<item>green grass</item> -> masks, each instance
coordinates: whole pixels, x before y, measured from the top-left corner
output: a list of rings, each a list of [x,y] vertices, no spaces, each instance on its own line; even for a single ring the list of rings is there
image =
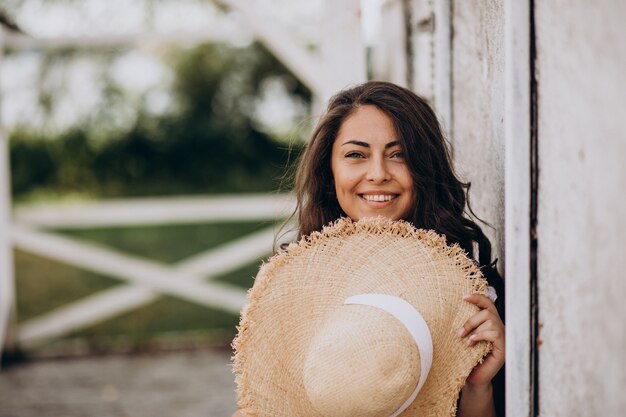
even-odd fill
[[[139,227],[124,227],[93,229],[78,229],[70,230],[58,229],[54,231],[63,235],[88,241],[111,247],[121,251],[137,255],[165,263],[175,263],[185,258],[210,249],[234,239],[270,226],[273,222],[250,222],[240,223],[230,222],[215,224],[185,224]]]
[[[60,339],[80,339],[99,350],[111,344],[111,340],[121,340],[130,345],[143,345],[156,338],[173,333],[203,335],[209,339],[213,338],[223,340],[234,335],[238,316],[169,296],[162,296],[150,304],[65,336]],[[143,227],[122,227],[102,229],[58,230],[53,231],[67,236],[109,247],[122,252],[148,258],[166,264],[171,264],[272,225],[267,222],[250,222],[244,223],[194,224],[170,225]],[[122,283],[115,279],[86,271],[19,250],[15,254],[18,322],[23,322],[67,303]],[[246,289],[251,286],[260,264],[261,259],[251,262],[243,267],[213,279],[233,284]]]
[[[98,291],[117,285],[118,281],[101,275],[82,270],[51,260],[18,250],[14,254],[16,282],[16,290],[18,322],[22,322],[73,301]]]
[[[246,289],[252,287],[254,282],[254,278],[259,270],[260,265],[263,259],[259,259],[254,261],[243,267],[226,274],[224,274],[213,279],[213,281],[217,281],[224,282],[240,286]]]

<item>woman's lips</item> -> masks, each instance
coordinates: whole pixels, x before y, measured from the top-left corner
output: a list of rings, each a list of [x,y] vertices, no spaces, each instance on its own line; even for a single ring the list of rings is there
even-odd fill
[[[372,207],[378,208],[385,207],[392,204],[399,195],[397,194],[359,194],[359,198],[363,200],[367,204]]]

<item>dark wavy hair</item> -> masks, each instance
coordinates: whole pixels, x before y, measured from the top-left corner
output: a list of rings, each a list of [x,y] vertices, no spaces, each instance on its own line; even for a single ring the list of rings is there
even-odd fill
[[[294,214],[298,221],[298,238],[320,230],[328,223],[346,215],[337,202],[331,166],[331,152],[333,143],[343,122],[362,105],[373,105],[380,109],[391,119],[404,152],[405,159],[412,176],[416,200],[413,208],[406,219],[419,228],[430,229],[446,236],[449,243],[456,243],[477,261],[489,283],[502,297],[504,288],[502,280],[493,263],[491,245],[481,228],[469,215],[477,219],[470,206],[467,195],[471,184],[459,180],[453,170],[450,152],[437,117],[427,101],[407,89],[388,82],[372,81],[341,91],[331,98],[327,109],[314,131],[310,141],[300,159],[295,177],[296,210]]]

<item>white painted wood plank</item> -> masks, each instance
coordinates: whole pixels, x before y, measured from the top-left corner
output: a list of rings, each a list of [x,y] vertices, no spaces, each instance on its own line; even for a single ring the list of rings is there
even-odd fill
[[[77,37],[54,37],[38,38],[16,33],[7,34],[5,44],[8,48],[20,50],[43,50],[67,48],[78,49],[104,49],[128,47],[139,47],[147,45],[172,44],[185,46],[190,45],[195,45],[206,42],[232,42],[233,36],[246,37],[244,27],[237,29],[242,32],[237,34],[221,31],[216,31],[207,26],[204,31],[166,34],[154,32],[149,32],[137,34]]]
[[[314,95],[323,96],[324,87],[323,68],[318,57],[306,50],[304,46],[297,45],[294,41],[292,36],[274,20],[262,19],[263,13],[257,12],[258,4],[251,0],[218,0],[222,3],[238,11],[244,18],[247,25],[260,40],[312,91]]]
[[[41,316],[32,319],[20,325],[18,336],[20,344],[26,346],[35,344],[46,339],[60,336],[79,329],[85,328],[130,311],[157,300],[159,296],[157,292],[148,290],[144,288],[124,285],[99,292],[72,303],[67,304]],[[231,306],[211,306],[237,315],[245,304],[245,290],[225,284],[217,283],[205,283],[205,287],[212,290],[218,294],[235,294],[239,301],[240,306],[236,309]]]
[[[410,26],[410,46],[412,54],[412,74],[411,72],[412,81],[410,86],[416,93],[425,98],[434,104],[435,100],[436,66],[436,53],[439,52],[437,48],[435,34],[437,29],[436,24],[437,17],[435,15],[434,5],[432,0],[416,0],[410,2],[411,6],[409,15],[411,20],[408,22]]]
[[[451,18],[451,0],[436,0],[434,4],[435,28],[435,48],[434,65],[435,69],[434,96],[434,102],[437,114],[440,118],[447,136],[450,140],[452,137],[452,102],[451,79],[452,75],[451,66],[451,61],[452,48],[451,41],[452,37]]]
[[[410,38],[412,54],[412,85],[408,86],[418,94],[431,102],[444,129],[447,138],[451,140],[452,124],[452,28],[451,4],[450,0],[415,0],[411,2],[410,18],[411,34]]]
[[[230,195],[206,197],[170,197],[112,200],[95,202],[43,204],[17,207],[14,216],[16,222],[40,227],[75,228],[144,225],[175,224],[201,222],[272,220],[289,216],[295,207],[295,200],[291,194],[252,194],[248,195]]]
[[[28,346],[49,338],[57,337],[68,333],[109,319],[156,300],[158,297],[158,293],[139,287],[125,285],[101,291],[55,309],[39,317],[34,318],[20,324],[19,331],[19,341],[22,346]]]
[[[530,17],[529,0],[504,0],[505,22],[505,200],[505,223],[506,259],[505,277],[506,287],[506,330],[507,350],[506,379],[507,417],[528,417],[530,412],[531,383],[530,378],[531,337],[530,332],[531,319],[530,314],[530,122]]]
[[[626,2],[613,0],[575,1],[564,3],[556,0],[534,1],[537,55],[536,70],[539,92],[537,100],[538,155],[537,272],[539,337],[542,343],[538,351],[538,406],[541,416],[550,417],[587,416],[622,417],[626,415],[626,134],[626,47],[624,27],[626,20]]]
[[[228,286],[215,284],[209,285],[201,284],[187,278],[182,274],[155,262],[141,259],[90,244],[76,242],[70,239],[28,229],[22,226],[13,226],[12,235],[15,246],[36,254],[54,259],[87,270],[125,280],[148,289],[176,296],[199,304],[222,309],[237,313],[245,301],[245,293]]]
[[[324,103],[339,91],[353,85],[367,81],[366,52],[362,36],[362,31],[360,17],[360,0],[343,0],[339,2],[332,0],[323,0],[323,14],[324,30],[322,30],[321,47],[324,76],[323,85],[324,90],[321,99]]]
[[[402,2],[397,0],[383,0],[381,7],[381,21],[380,36],[377,38],[373,47],[371,63],[374,79],[386,80],[407,87],[408,77],[408,68],[407,61],[409,58],[406,53],[406,41],[405,20]]]

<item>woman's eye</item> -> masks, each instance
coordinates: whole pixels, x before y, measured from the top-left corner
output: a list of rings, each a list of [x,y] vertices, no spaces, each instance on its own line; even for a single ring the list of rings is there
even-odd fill
[[[395,159],[399,158],[403,158],[404,157],[404,153],[402,151],[398,151],[393,153],[390,155],[390,158]]]
[[[361,153],[357,152],[350,152],[345,155],[346,158],[364,158],[364,157]]]

